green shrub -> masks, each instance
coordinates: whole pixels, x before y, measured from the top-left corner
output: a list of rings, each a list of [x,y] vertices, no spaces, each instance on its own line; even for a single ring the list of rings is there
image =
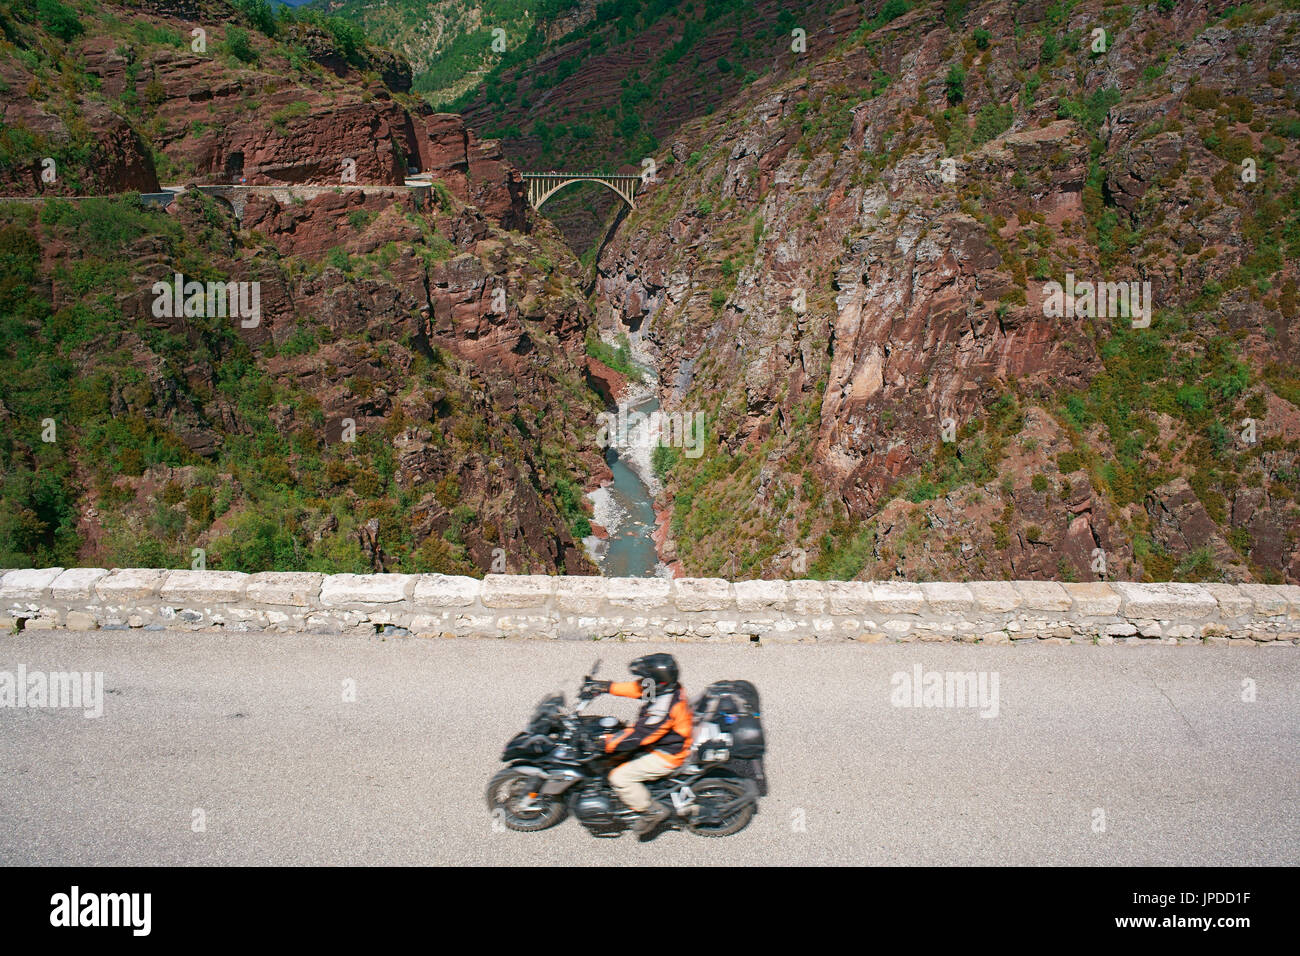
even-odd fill
[[[230,55],[243,62],[252,63],[257,59],[257,54],[250,44],[248,31],[231,25],[226,31],[224,46],[225,51]]]
[[[655,474],[661,481],[665,480],[679,459],[680,449],[664,445],[658,445],[653,448],[651,455],[651,462]]]
[[[246,16],[255,28],[268,37],[275,37],[278,25],[275,11],[268,0],[234,0],[234,6]]]
[[[963,102],[965,95],[964,86],[966,78],[966,71],[958,64],[954,64],[948,72],[945,82],[945,91],[948,102],[954,105]]]
[[[981,107],[976,117],[976,123],[972,136],[973,145],[978,146],[999,136],[1011,126],[1013,119],[1013,107],[1009,104],[990,104]]]
[[[65,42],[69,42],[84,32],[84,28],[74,10],[66,6],[58,0],[37,0],[36,7],[37,21],[54,36]]]

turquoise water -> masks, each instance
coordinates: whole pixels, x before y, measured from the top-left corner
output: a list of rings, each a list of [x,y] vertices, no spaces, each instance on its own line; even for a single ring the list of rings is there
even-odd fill
[[[598,563],[605,576],[647,577],[654,576],[659,562],[651,535],[655,529],[653,498],[645,483],[614,446],[606,450],[606,461],[613,473],[613,481],[606,489],[622,517],[617,530],[612,530],[604,556]],[[647,414],[660,408],[658,400],[653,397],[629,407],[629,412],[638,411]]]

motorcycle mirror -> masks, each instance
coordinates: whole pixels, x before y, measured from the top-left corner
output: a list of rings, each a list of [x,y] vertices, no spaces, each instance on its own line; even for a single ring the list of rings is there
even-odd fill
[[[597,657],[597,659],[590,671],[590,676],[595,676],[598,672],[599,668],[601,664],[601,659]]]

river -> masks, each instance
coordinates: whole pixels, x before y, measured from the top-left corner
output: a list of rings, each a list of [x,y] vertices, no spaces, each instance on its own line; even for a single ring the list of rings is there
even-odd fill
[[[606,528],[609,534],[608,540],[590,536],[583,542],[605,576],[634,577],[668,576],[668,568],[658,559],[652,535],[656,527],[653,500],[660,486],[652,471],[651,451],[658,438],[658,429],[652,421],[644,420],[606,449],[605,458],[613,474],[613,482],[588,494],[593,505],[594,521]],[[647,415],[660,409],[653,388],[631,385],[624,399],[629,420],[636,413]]]

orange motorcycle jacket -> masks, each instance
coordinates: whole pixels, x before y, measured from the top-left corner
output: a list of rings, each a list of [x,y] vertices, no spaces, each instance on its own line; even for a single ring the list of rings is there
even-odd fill
[[[641,709],[634,725],[617,734],[610,735],[605,741],[606,753],[625,753],[638,749],[652,750],[674,766],[680,766],[690,753],[692,741],[692,713],[684,690],[679,684],[672,691],[648,699]],[[637,681],[611,682],[608,690],[610,694],[634,699],[643,697],[642,683]]]

